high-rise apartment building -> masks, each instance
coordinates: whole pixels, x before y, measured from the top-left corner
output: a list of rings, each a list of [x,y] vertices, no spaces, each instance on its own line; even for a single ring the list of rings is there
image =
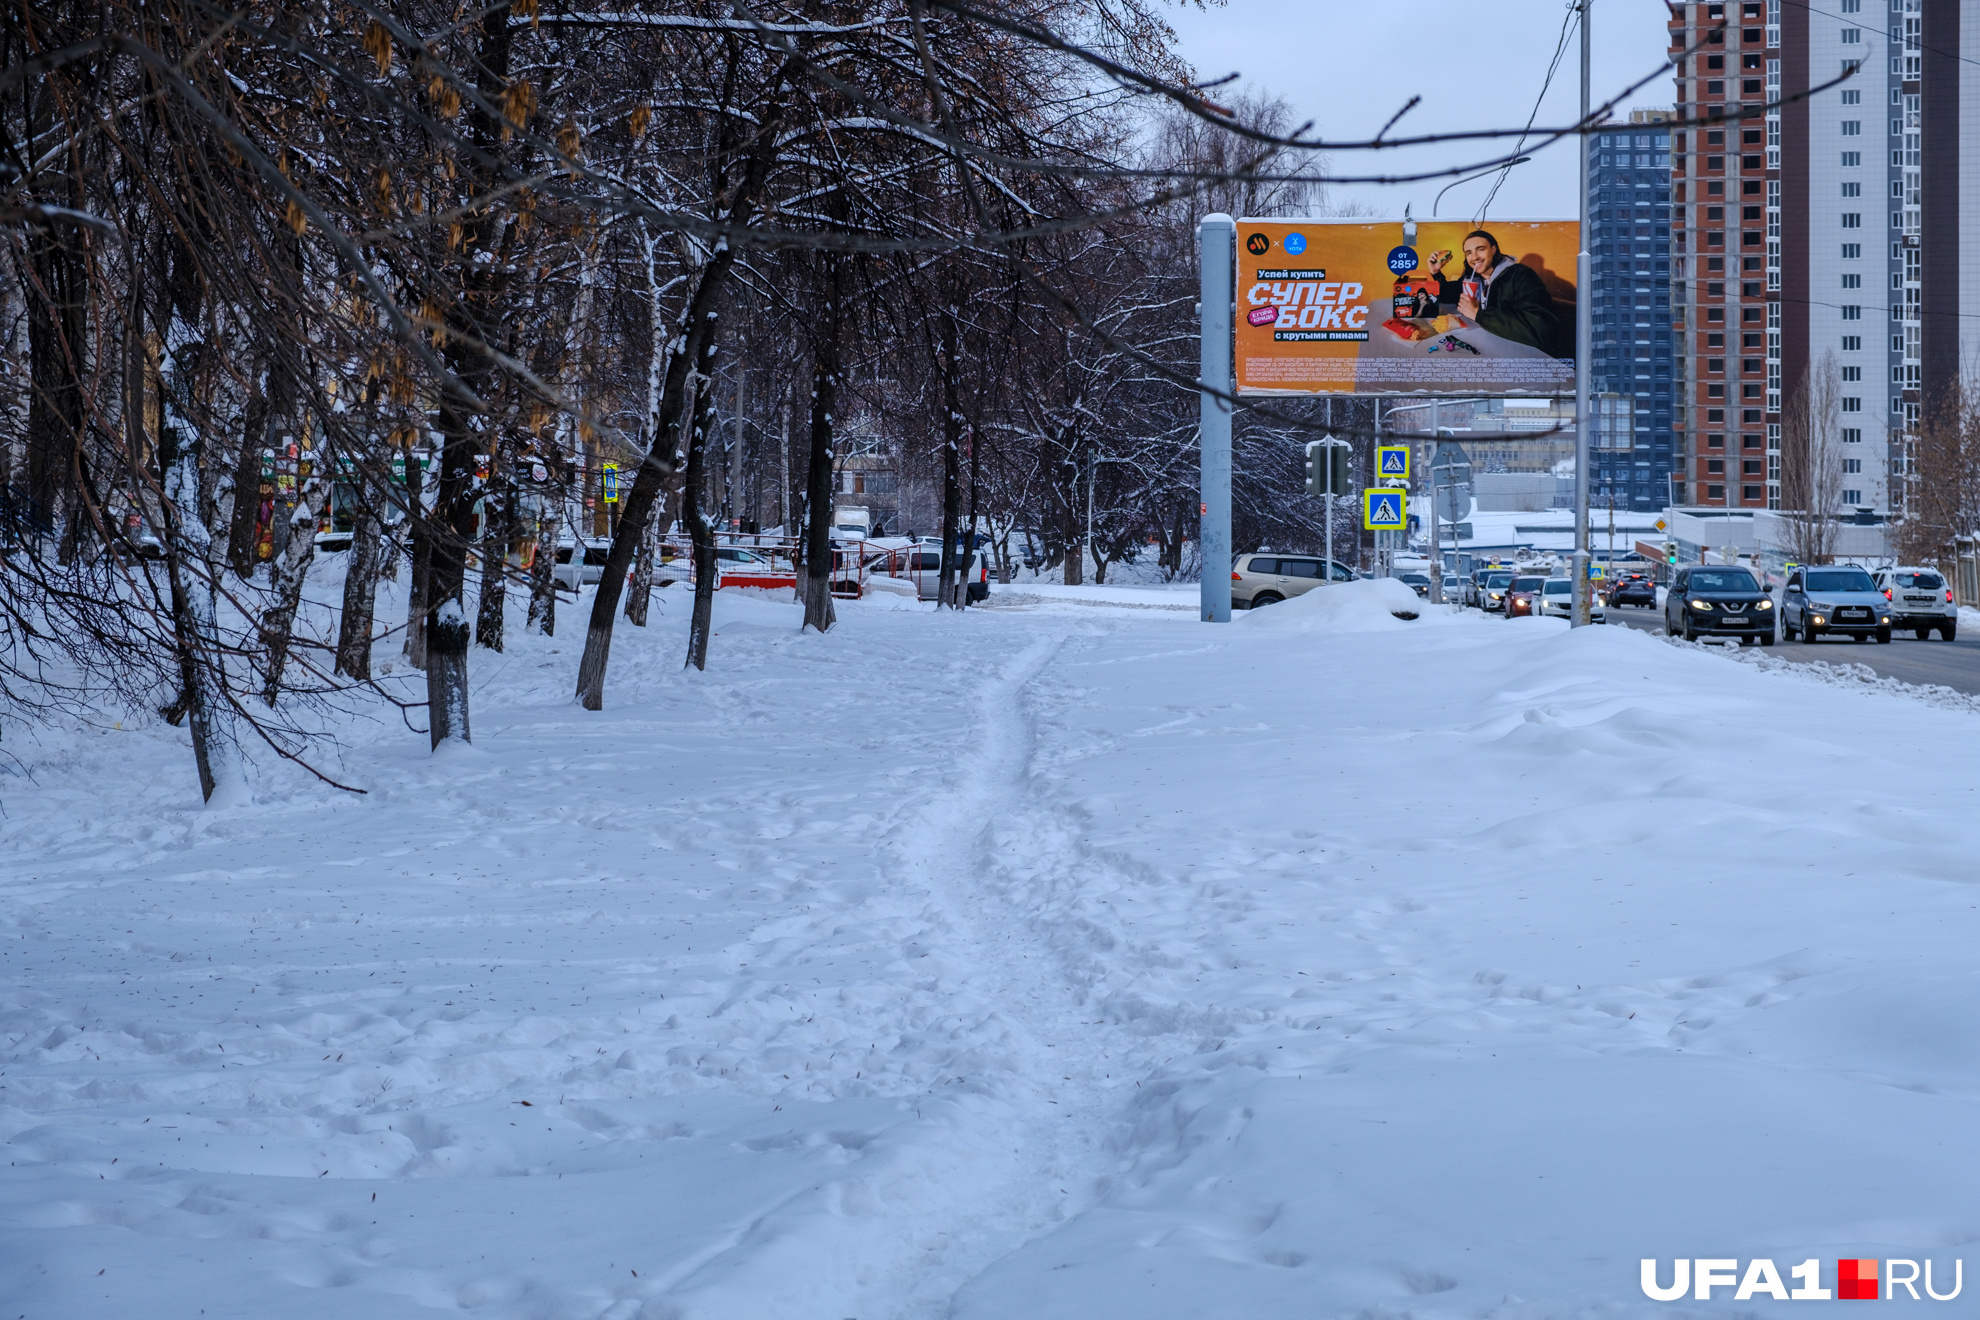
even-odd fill
[[[1593,362],[1591,372],[1597,416],[1591,440],[1591,498],[1596,506],[1643,509],[1664,507],[1670,496],[1674,459],[1674,360],[1671,297],[1671,167],[1668,110],[1631,110],[1627,123],[1597,135],[1591,149],[1589,213],[1593,230],[1590,239]]]
[[[1921,273],[1927,241],[1922,194],[1933,194],[1932,143],[1947,157],[1952,178],[1937,195],[1947,231],[1966,223],[1958,201],[1958,89],[1965,63],[1980,53],[1980,31],[1961,32],[1961,11],[1971,7],[1980,30],[1980,0],[1841,0],[1819,7],[1768,0],[1671,4],[1680,119],[1707,121],[1673,132],[1673,296],[1685,406],[1677,423],[1682,453],[1677,502],[1731,508],[1782,507],[1783,416],[1794,416],[1797,391],[1806,391],[1834,476],[1814,486],[1835,513],[1902,514],[1909,442],[1921,410]],[[1927,32],[1934,21],[1949,27],[1950,80],[1936,138],[1926,92]],[[1799,502],[1790,480],[1787,503]]]

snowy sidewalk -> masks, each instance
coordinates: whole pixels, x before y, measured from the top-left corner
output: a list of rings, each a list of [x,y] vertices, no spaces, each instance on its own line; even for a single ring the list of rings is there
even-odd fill
[[[709,673],[680,673],[681,608],[619,638],[602,715],[568,702],[576,643],[533,639],[476,663],[475,750],[435,761],[395,720],[351,725],[341,774],[371,791],[359,800],[273,774],[250,809],[199,811],[180,732],[156,727],[47,735],[28,780],[0,778],[0,1141],[0,1293],[25,1317],[413,1317],[446,1307],[505,1317],[895,1318],[1674,1315],[1637,1290],[1639,1257],[1934,1257],[1946,1268],[1972,1234],[1966,1178],[1980,1148],[1972,715],[1762,671],[1627,631],[1284,606],[1213,629],[1182,610],[1024,603],[952,616],[889,600],[853,605],[830,637],[797,637],[791,606],[723,596]]]

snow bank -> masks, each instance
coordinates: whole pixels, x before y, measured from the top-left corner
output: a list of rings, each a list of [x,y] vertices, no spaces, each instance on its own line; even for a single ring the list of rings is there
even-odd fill
[[[1397,616],[1404,614],[1420,617],[1449,614],[1419,598],[1409,586],[1399,580],[1378,578],[1326,584],[1280,603],[1244,611],[1237,616],[1248,628],[1273,632],[1360,631],[1385,630],[1406,626],[1410,621]]]
[[[570,701],[585,611],[562,606],[565,635],[472,652],[474,749],[437,759],[389,708],[340,722],[342,795],[277,762],[259,765],[254,806],[202,812],[185,733],[159,723],[9,729],[0,785],[0,1296],[33,1320],[212,1315],[407,1320],[451,1308],[501,1320],[976,1320],[1275,1316],[1646,1320],[1673,1312],[1638,1289],[1641,1257],[1823,1259],[1935,1259],[1942,1289],[1973,1226],[1970,1172],[1980,1161],[1980,917],[1971,840],[1980,714],[1785,676],[1628,629],[1390,617],[1396,583],[1323,589],[1224,629],[1171,610],[1043,608],[947,612],[886,598],[841,603],[833,632],[800,636],[792,603],[719,592],[707,672],[683,671],[687,598],[656,592],[650,629],[619,628],[602,713]]]

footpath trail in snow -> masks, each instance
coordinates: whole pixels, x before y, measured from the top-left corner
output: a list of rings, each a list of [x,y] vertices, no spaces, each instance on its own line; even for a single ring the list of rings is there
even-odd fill
[[[251,807],[201,811],[180,732],[156,726],[45,731],[0,791],[0,1292],[23,1317],[417,1316],[921,1320],[936,1317],[1627,1317],[1687,1313],[1637,1289],[1640,1257],[1933,1258],[1942,1281],[1977,1233],[1965,1176],[1980,1154],[1980,896],[1973,859],[1975,715],[1763,671],[1624,631],[1432,616],[1404,624],[1371,601],[1306,599],[1214,629],[1151,589],[1115,601],[1036,589],[958,618],[890,599],[852,605],[830,637],[798,636],[790,605],[723,594],[709,673],[680,673],[681,609],[619,638],[605,713],[568,702],[574,645],[534,637],[476,663],[475,748],[436,759],[393,718],[351,722],[339,774],[371,791],[357,800],[270,768]]]

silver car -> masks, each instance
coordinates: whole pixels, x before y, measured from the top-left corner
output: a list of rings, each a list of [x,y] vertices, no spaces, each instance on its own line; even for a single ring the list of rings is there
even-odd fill
[[[1231,597],[1234,607],[1255,608],[1281,602],[1322,584],[1321,559],[1316,556],[1259,553],[1239,557],[1232,575]],[[1330,561],[1334,581],[1354,581],[1355,573],[1337,561]]]
[[[1784,589],[1781,614],[1783,636],[1812,643],[1825,634],[1842,633],[1860,641],[1873,637],[1882,644],[1892,641],[1892,603],[1886,600],[1866,570],[1854,565],[1796,568],[1789,576]]]
[[[1534,613],[1541,616],[1572,619],[1572,580],[1568,578],[1547,578],[1543,584]],[[1606,615],[1598,594],[1594,591],[1594,583],[1589,583],[1590,619],[1596,623],[1606,623]]]

